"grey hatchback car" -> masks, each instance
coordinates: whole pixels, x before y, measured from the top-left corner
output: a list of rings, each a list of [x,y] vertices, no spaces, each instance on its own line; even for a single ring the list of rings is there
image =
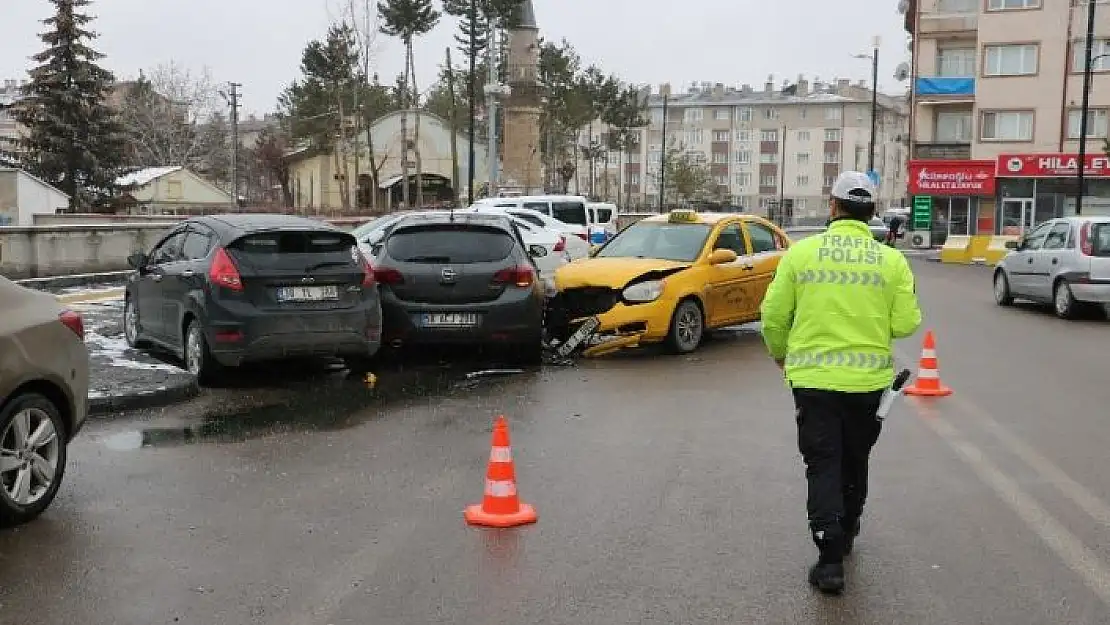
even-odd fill
[[[60,305],[53,295],[22,287],[0,276],[0,527],[18,525],[38,517],[52,502],[61,484],[66,465],[67,446],[84,424],[87,413],[89,381],[89,356],[84,341],[84,325],[80,316]]]
[[[381,306],[372,268],[351,234],[320,221],[286,215],[235,214],[198,217],[181,223],[156,244],[149,254],[136,254],[128,260],[136,270],[127,284],[124,307],[124,332],[130,346],[153,344],[181,356],[189,370],[204,382],[212,382],[223,368],[250,362],[302,356],[334,356],[343,358],[352,369],[364,369],[379,349],[381,333]]]
[[[524,363],[537,363],[541,360],[545,290],[531,255],[515,225],[506,215],[463,212],[445,214],[429,213],[408,215],[386,232],[376,260],[375,273],[380,286],[384,318],[384,340],[395,346],[406,344],[462,344],[506,349],[512,359]]]
[[[1110,216],[1073,217],[1049,220],[1028,233],[1019,241],[1007,243],[1007,247],[1012,250],[997,265],[993,274],[993,287],[996,304],[1007,307],[1016,299],[1052,304],[1057,317],[1069,319],[1087,312],[1097,312],[1110,302]]]

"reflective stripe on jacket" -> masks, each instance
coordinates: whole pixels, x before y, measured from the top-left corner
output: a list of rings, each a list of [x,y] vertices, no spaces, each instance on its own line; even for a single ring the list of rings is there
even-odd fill
[[[852,392],[873,391],[889,387],[894,377],[892,345],[894,339],[912,336],[920,326],[922,316],[915,291],[914,277],[907,261],[901,252],[876,241],[867,224],[850,218],[833,221],[826,231],[794,243],[782,258],[761,307],[763,338],[772,356],[785,362],[786,377],[793,387]]]

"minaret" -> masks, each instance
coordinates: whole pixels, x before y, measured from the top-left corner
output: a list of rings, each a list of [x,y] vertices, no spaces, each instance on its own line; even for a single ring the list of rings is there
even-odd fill
[[[538,77],[539,53],[539,33],[532,0],[523,0],[518,25],[508,32],[508,72],[507,83],[512,93],[503,99],[504,135],[502,161],[504,165],[503,188],[511,185],[524,194],[542,192],[543,185],[540,137],[540,124],[541,104]]]

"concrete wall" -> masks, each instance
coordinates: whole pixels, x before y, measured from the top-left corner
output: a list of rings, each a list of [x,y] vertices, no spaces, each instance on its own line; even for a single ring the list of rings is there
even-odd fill
[[[0,229],[0,275],[13,279],[114,271],[128,269],[127,257],[134,253],[148,250],[169,228],[168,224],[150,224],[9,227]]]
[[[38,225],[27,227],[0,227],[0,274],[11,279],[33,278],[116,271],[130,269],[125,259],[133,253],[146,251],[182,217],[143,217],[129,216],[64,214],[37,216]],[[327,220],[331,224],[348,231],[368,220],[358,218]]]

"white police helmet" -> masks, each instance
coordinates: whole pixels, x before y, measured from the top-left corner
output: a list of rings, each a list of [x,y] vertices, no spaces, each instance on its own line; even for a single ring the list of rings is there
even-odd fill
[[[858,171],[844,171],[837,177],[831,191],[831,196],[844,201],[860,204],[875,204],[878,193],[876,186],[866,174]]]

